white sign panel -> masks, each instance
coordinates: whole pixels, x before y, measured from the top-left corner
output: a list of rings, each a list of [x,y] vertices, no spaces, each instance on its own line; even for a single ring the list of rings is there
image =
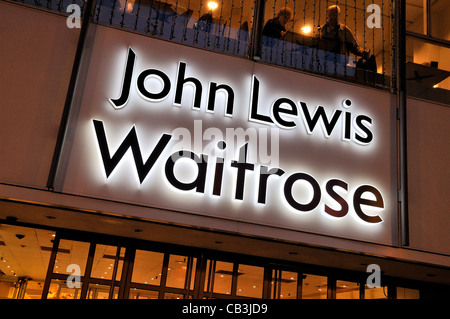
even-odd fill
[[[74,107],[65,148],[65,159],[59,172],[59,191],[171,210],[179,212],[298,231],[341,237],[391,245],[396,239],[396,212],[395,111],[389,93],[275,67],[105,28],[98,26],[89,60],[87,75],[79,84],[78,103]]]

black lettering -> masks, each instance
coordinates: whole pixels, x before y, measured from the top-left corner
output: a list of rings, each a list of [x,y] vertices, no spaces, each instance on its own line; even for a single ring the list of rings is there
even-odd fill
[[[280,113],[284,113],[289,115],[296,116],[298,115],[298,110],[296,105],[295,102],[287,98],[278,98],[274,103],[272,109],[272,113],[273,117],[277,123],[283,127],[288,128],[292,128],[296,126],[295,122],[291,121],[287,121],[283,119],[280,115]],[[291,108],[289,109],[281,108],[282,103],[283,104],[288,104]]]
[[[267,182],[270,175],[276,175],[281,176],[286,172],[280,168],[272,168],[269,170],[267,166],[262,165],[260,168],[260,177],[258,193],[258,203],[260,203],[265,204],[266,202]]]
[[[372,207],[384,208],[384,202],[381,194],[375,187],[368,185],[361,185],[355,192],[353,200],[354,209],[358,216],[363,220],[369,223],[378,223],[382,221],[381,217],[377,215],[378,216],[370,216],[365,214],[361,209],[361,205],[374,206]],[[366,192],[369,192],[375,195],[375,200],[364,199],[360,197]]]
[[[181,151],[173,153],[167,160],[165,167],[165,174],[168,181],[175,187],[181,190],[186,190],[184,191],[195,189],[197,192],[204,193],[206,175],[207,165],[207,155],[204,154],[200,157],[193,152],[189,151]],[[194,181],[187,183],[179,181],[175,176],[174,171],[174,167],[176,162],[182,158],[188,158],[192,160],[196,163],[198,168],[197,175]]]
[[[190,82],[190,83],[194,84],[195,89],[193,105],[193,108],[200,109],[201,103],[202,87],[201,83],[197,78],[191,77],[185,78],[186,68],[186,63],[180,62],[179,64],[177,81],[174,104],[181,105],[183,89],[185,84]]]
[[[351,136],[351,113],[347,112],[345,112],[344,123],[344,134],[343,136],[344,140],[350,140]]]
[[[139,76],[137,80],[137,88],[140,93],[146,98],[150,100],[160,100],[165,98],[169,92],[171,85],[170,80],[166,74],[159,70],[153,69],[149,69],[142,72]],[[146,78],[151,75],[156,75],[161,79],[163,83],[163,87],[160,93],[152,93],[148,91],[145,87],[144,83]]]
[[[321,192],[320,187],[316,180],[311,176],[305,173],[295,173],[288,177],[285,183],[284,190],[284,195],[289,204],[294,208],[300,211],[308,211],[312,210],[319,204],[321,197]],[[292,188],[294,183],[299,180],[304,180],[310,183],[313,189],[313,196],[310,202],[306,204],[302,204],[297,202],[294,198],[292,194]]]
[[[245,181],[245,171],[248,170],[254,171],[254,164],[248,163],[246,162],[248,146],[248,143],[247,143],[241,147],[239,153],[239,160],[237,161],[234,160],[231,162],[231,166],[237,168],[237,178],[235,195],[235,199],[239,199],[242,200],[243,198],[244,187]]]
[[[225,115],[230,116],[232,116],[233,112],[234,102],[234,93],[233,89],[229,86],[225,84],[217,85],[217,83],[211,81],[209,89],[209,93],[207,109],[209,111],[214,112],[215,106],[215,100],[217,91],[222,90],[226,91],[227,95],[227,99],[226,106]]]
[[[251,107],[250,114],[250,120],[263,121],[261,122],[270,123],[268,124],[273,123],[273,122],[269,116],[258,114],[258,110],[259,90],[259,81],[255,75],[253,75],[252,86],[251,104],[250,109]]]
[[[125,71],[122,88],[121,94],[119,98],[117,99],[110,99],[111,104],[112,103],[115,108],[122,108],[127,103],[129,96],[132,77],[133,70],[135,61],[136,55],[130,46],[128,50],[128,54]]]
[[[308,134],[311,134],[320,118],[321,118],[326,130],[326,136],[330,136],[342,112],[341,110],[336,110],[330,121],[328,119],[323,106],[318,106],[312,118],[305,102],[300,102],[303,113],[306,126]]]
[[[216,160],[216,164],[215,171],[213,189],[213,195],[215,195],[220,196],[221,192],[222,184],[223,173],[224,165],[224,158],[220,157],[219,156]]]
[[[355,122],[356,126],[363,131],[366,135],[365,137],[360,135],[357,133],[355,133],[355,139],[360,142],[364,144],[366,144],[370,143],[373,139],[373,134],[368,127],[363,124],[363,122],[368,122],[370,126],[372,123],[372,119],[369,117],[365,115],[360,115],[356,117]]]
[[[167,134],[163,134],[154,149],[145,163],[143,163],[141,152],[136,132],[135,127],[132,128],[121,144],[112,157],[110,155],[108,144],[104,128],[103,122],[98,120],[93,120],[94,125],[100,150],[106,174],[108,178],[130,147],[141,184],[170,140],[173,135]]]
[[[336,179],[330,179],[326,184],[326,190],[329,195],[341,206],[341,210],[335,210],[331,208],[327,205],[325,205],[325,212],[332,216],[337,217],[344,217],[348,212],[349,208],[348,204],[345,199],[335,192],[334,187],[337,186],[342,188],[347,191],[348,189],[348,184],[344,181]]]

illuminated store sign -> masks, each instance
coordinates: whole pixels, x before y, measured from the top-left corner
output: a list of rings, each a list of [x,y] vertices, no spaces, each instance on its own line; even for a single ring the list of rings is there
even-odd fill
[[[67,158],[59,173],[59,191],[129,203],[152,208],[146,212],[139,210],[122,212],[135,217],[169,221],[183,220],[183,223],[268,236],[276,238],[292,231],[334,236],[387,244],[396,241],[395,194],[396,165],[391,155],[395,141],[395,110],[388,93],[303,74],[241,59],[120,32],[99,26],[89,60],[88,71],[78,96],[79,104],[72,115],[63,158]]]
[[[189,150],[177,150],[165,159],[160,159],[173,135],[162,134],[147,160],[143,161],[140,146],[134,126],[112,156],[109,148],[103,122],[99,120],[93,121],[101,155],[107,178],[112,173],[127,151],[131,149],[136,169],[141,184],[150,172],[156,161],[164,161],[165,177],[172,186],[180,190],[187,191],[194,190],[199,193],[204,193],[209,159],[208,154],[197,154]],[[325,204],[324,211],[332,216],[343,217],[348,214],[349,206],[347,200],[334,189],[340,188],[342,192],[348,193],[349,187],[348,183],[339,179],[329,179],[322,191],[316,178],[304,172],[296,172],[287,177],[282,188],[284,197],[287,203],[296,210],[305,212],[314,210],[320,202],[324,191],[341,207],[336,210]],[[259,95],[259,80],[253,75],[249,112],[249,121],[257,121],[267,124],[275,124],[284,128],[293,128],[297,125],[293,121],[284,119],[282,114],[299,117],[299,109],[294,101],[285,97],[276,99],[272,104],[270,116],[258,113]],[[136,89],[141,97],[150,102],[161,102],[167,98],[172,87],[172,82],[169,76],[161,70],[151,68],[140,72],[136,79]],[[318,122],[322,123],[326,137],[330,135],[343,114],[343,138],[350,141],[352,113],[335,110],[331,118],[328,118],[322,106],[317,107],[314,114],[310,114],[305,102],[300,101],[301,111],[308,133],[311,134]],[[379,215],[371,216],[364,213],[362,205],[384,208],[383,198],[379,190],[371,185],[363,185],[356,188],[352,202],[356,215],[367,223],[378,223],[383,221]],[[193,110],[200,110],[203,85],[201,79],[186,76],[187,63],[181,62],[178,65],[173,105],[182,107],[182,97],[185,85],[190,84],[194,86]],[[256,163],[247,162],[248,143],[240,148],[238,156],[231,161],[230,167],[236,168],[235,200],[243,200],[243,196],[247,171],[254,171]],[[109,100],[115,109],[122,109],[128,102],[136,57],[136,53],[129,47],[120,98]],[[233,116],[235,90],[230,85],[210,82],[207,101],[207,111],[214,112],[217,90],[226,90],[226,99],[225,116]],[[259,173],[256,177],[258,186],[258,204],[265,204],[269,175],[283,176],[286,172],[282,168],[274,167],[260,166]],[[181,159],[188,159],[196,163],[196,175],[191,182],[180,181],[174,171],[176,162]],[[372,124],[372,118],[359,114],[355,119],[355,126],[365,133],[365,137],[354,132],[355,141],[366,144],[370,143],[374,137],[367,124]],[[218,157],[215,162],[214,178],[210,181],[214,186],[212,194],[220,197],[224,170],[224,158]],[[313,191],[311,200],[305,203],[297,201],[293,194],[293,185],[299,181],[305,181]],[[161,87],[152,93],[145,85],[145,80],[152,76],[161,82]],[[363,193],[370,193],[375,200],[363,198]],[[348,98],[344,103],[347,107],[351,106],[351,102]],[[226,141],[217,141],[223,145],[222,149],[226,148]]]
[[[373,133],[369,130],[373,120],[367,115],[358,115],[353,118],[351,113],[336,109],[329,119],[323,106],[318,105],[313,114],[311,114],[305,101],[301,101],[297,103],[293,100],[285,97],[278,98],[272,103],[270,114],[260,114],[258,109],[260,101],[259,100],[260,80],[253,74],[249,111],[249,120],[270,125],[274,123],[280,128],[293,129],[298,125],[289,117],[302,117],[307,133],[311,134],[319,121],[327,138],[331,135],[338,121],[343,121],[342,140],[352,140],[361,144],[369,144],[373,139]],[[172,82],[169,76],[161,70],[152,68],[143,71],[138,75],[136,83],[137,91],[142,98],[150,102],[160,102],[167,98],[172,87]],[[202,92],[205,86],[200,79],[186,75],[187,63],[179,61],[176,78],[175,93],[173,106],[181,106],[183,91],[186,84],[194,86],[194,95],[192,109],[200,111],[202,103]],[[229,85],[209,82],[206,111],[214,113],[217,92],[223,90],[226,94],[226,101],[225,116],[233,117],[235,90]],[[136,54],[131,47],[129,49],[120,97],[116,99],[109,99],[115,109],[121,109],[128,103],[136,56]],[[156,92],[150,92],[145,85],[145,80],[150,77],[155,78],[161,82],[161,88]],[[353,104],[349,98],[342,102],[344,107],[348,108]],[[356,131],[352,133],[352,119]]]

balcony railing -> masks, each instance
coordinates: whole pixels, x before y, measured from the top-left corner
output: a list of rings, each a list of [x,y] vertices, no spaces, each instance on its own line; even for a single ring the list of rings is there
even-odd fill
[[[252,1],[231,0],[96,0],[96,6],[91,22],[129,30],[149,36],[168,40],[187,45],[285,67],[385,88],[392,87],[393,54],[391,49],[393,40],[391,0],[383,0],[369,1],[377,7],[369,7],[369,2],[352,0],[341,1],[329,0],[256,0]],[[81,0],[14,0],[17,2],[68,15],[67,8],[70,4],[76,4],[83,10],[85,2]],[[346,28],[345,33],[335,31],[335,37],[323,36],[329,21],[328,8],[336,3],[339,7],[339,21],[342,29]],[[283,32],[279,34],[267,32],[270,23]],[[289,10],[289,16],[280,24],[280,11]],[[352,40],[356,43],[358,50],[347,47]]]

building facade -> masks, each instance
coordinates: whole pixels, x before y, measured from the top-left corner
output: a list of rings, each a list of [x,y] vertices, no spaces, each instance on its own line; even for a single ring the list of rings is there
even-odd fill
[[[0,297],[14,299],[197,299],[208,298],[323,299],[395,299],[448,298],[450,281],[448,187],[450,75],[449,59],[450,33],[446,19],[450,7],[443,1],[330,1],[146,0],[32,1],[0,1],[1,59],[2,81],[0,187]],[[340,24],[333,23],[333,9]]]

